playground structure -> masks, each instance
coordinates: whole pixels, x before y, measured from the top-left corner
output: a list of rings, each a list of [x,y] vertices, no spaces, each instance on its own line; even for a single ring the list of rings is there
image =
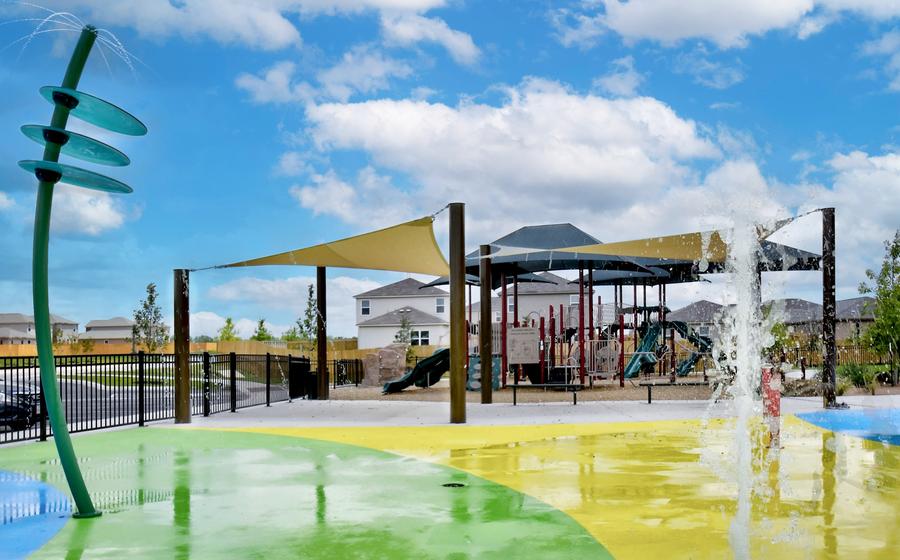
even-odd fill
[[[490,308],[482,308],[481,323],[474,329],[483,360],[486,349],[500,357],[501,387],[527,380],[534,384],[565,384],[592,385],[598,380],[617,378],[622,387],[625,379],[654,374],[684,377],[702,363],[705,380],[707,366],[716,367],[717,360],[712,354],[713,340],[694,331],[685,323],[667,319],[666,287],[671,284],[703,281],[703,274],[726,271],[727,246],[718,232],[705,232],[604,244],[568,223],[525,227],[497,240],[468,255],[467,270],[481,269],[482,279],[499,278],[501,318],[499,325],[486,322]],[[553,270],[578,270],[578,296],[576,305],[560,305],[523,324],[519,319],[518,276]],[[824,257],[764,239],[774,230],[761,234],[757,286],[764,271],[818,270]],[[594,297],[594,286],[612,286],[613,302],[604,305],[601,296]],[[656,305],[648,301],[648,292],[657,291]],[[482,301],[491,294],[482,290]],[[486,342],[499,338],[499,345]],[[630,290],[631,304],[625,301]]]

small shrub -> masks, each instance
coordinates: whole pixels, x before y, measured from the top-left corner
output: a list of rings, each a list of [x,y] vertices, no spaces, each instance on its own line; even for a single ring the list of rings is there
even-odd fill
[[[846,364],[839,367],[837,372],[839,377],[849,382],[854,386],[862,388],[867,387],[867,371],[865,367],[859,364]]]
[[[852,386],[850,382],[844,379],[839,379],[836,385],[835,392],[837,396],[843,396],[850,387]]]

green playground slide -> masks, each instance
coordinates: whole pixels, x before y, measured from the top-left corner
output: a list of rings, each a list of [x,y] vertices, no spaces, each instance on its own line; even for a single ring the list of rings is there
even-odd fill
[[[697,352],[692,352],[688,358],[677,365],[676,369],[676,373],[679,377],[688,375],[693,369],[695,365],[704,354],[708,353],[712,350],[713,342],[709,337],[701,335],[689,327],[686,323],[679,321],[670,321],[669,324],[673,328],[685,339],[692,343],[698,350]]]
[[[625,378],[635,378],[645,366],[652,366],[658,362],[655,352],[659,335],[662,329],[660,322],[653,322],[644,332],[637,352],[632,357],[625,369]],[[679,377],[688,375],[703,355],[711,351],[713,343],[710,338],[699,334],[682,321],[665,321],[665,327],[674,329],[685,339],[691,343],[697,348],[699,352],[692,352],[690,356],[676,366],[676,373]]]
[[[450,363],[450,356],[449,349],[440,349],[430,356],[418,362],[414,368],[407,372],[404,376],[397,380],[386,383],[383,388],[383,394],[395,393],[403,390],[413,385],[420,387],[428,387],[433,385],[439,381],[445,372],[449,371]]]
[[[647,327],[640,341],[637,353],[633,355],[625,369],[624,378],[633,378],[637,376],[644,366],[654,365],[658,362],[655,352],[658,338],[661,332],[661,325],[656,321]]]

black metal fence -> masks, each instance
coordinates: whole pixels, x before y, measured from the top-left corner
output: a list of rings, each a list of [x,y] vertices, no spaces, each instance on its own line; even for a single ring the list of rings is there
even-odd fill
[[[140,352],[133,354],[75,356],[57,356],[55,360],[61,396],[70,432],[80,432],[174,418],[175,357],[171,354],[151,354]],[[211,354],[203,353],[190,355],[191,412],[195,415],[207,415],[314,395],[309,389],[314,383],[314,369],[307,358],[276,355]],[[53,434],[46,416],[37,357],[0,357],[0,443],[36,439],[44,440]],[[335,386],[359,383],[362,378],[362,366],[360,360],[337,360],[330,363]]]

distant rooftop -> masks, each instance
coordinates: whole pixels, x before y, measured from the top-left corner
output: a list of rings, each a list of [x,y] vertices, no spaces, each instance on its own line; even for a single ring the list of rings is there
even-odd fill
[[[134,324],[134,321],[120,316],[119,316],[108,319],[98,320],[93,320],[87,323],[84,327],[88,330],[95,328],[125,328],[129,329],[129,334],[131,328]]]
[[[401,326],[404,316],[410,325],[447,325],[448,321],[411,307],[404,307],[399,309],[386,313],[363,322],[358,325],[360,327],[385,326]]]
[[[0,324],[34,324],[34,316],[18,313],[0,313]],[[77,325],[77,322],[57,315],[51,314],[51,323],[56,324]]]
[[[432,296],[448,296],[449,293],[436,287],[423,287],[426,284],[413,278],[407,278],[357,295],[354,298],[405,297]]]
[[[699,300],[666,315],[667,320],[680,321],[688,323],[714,323],[723,306],[717,303],[706,300]]]

